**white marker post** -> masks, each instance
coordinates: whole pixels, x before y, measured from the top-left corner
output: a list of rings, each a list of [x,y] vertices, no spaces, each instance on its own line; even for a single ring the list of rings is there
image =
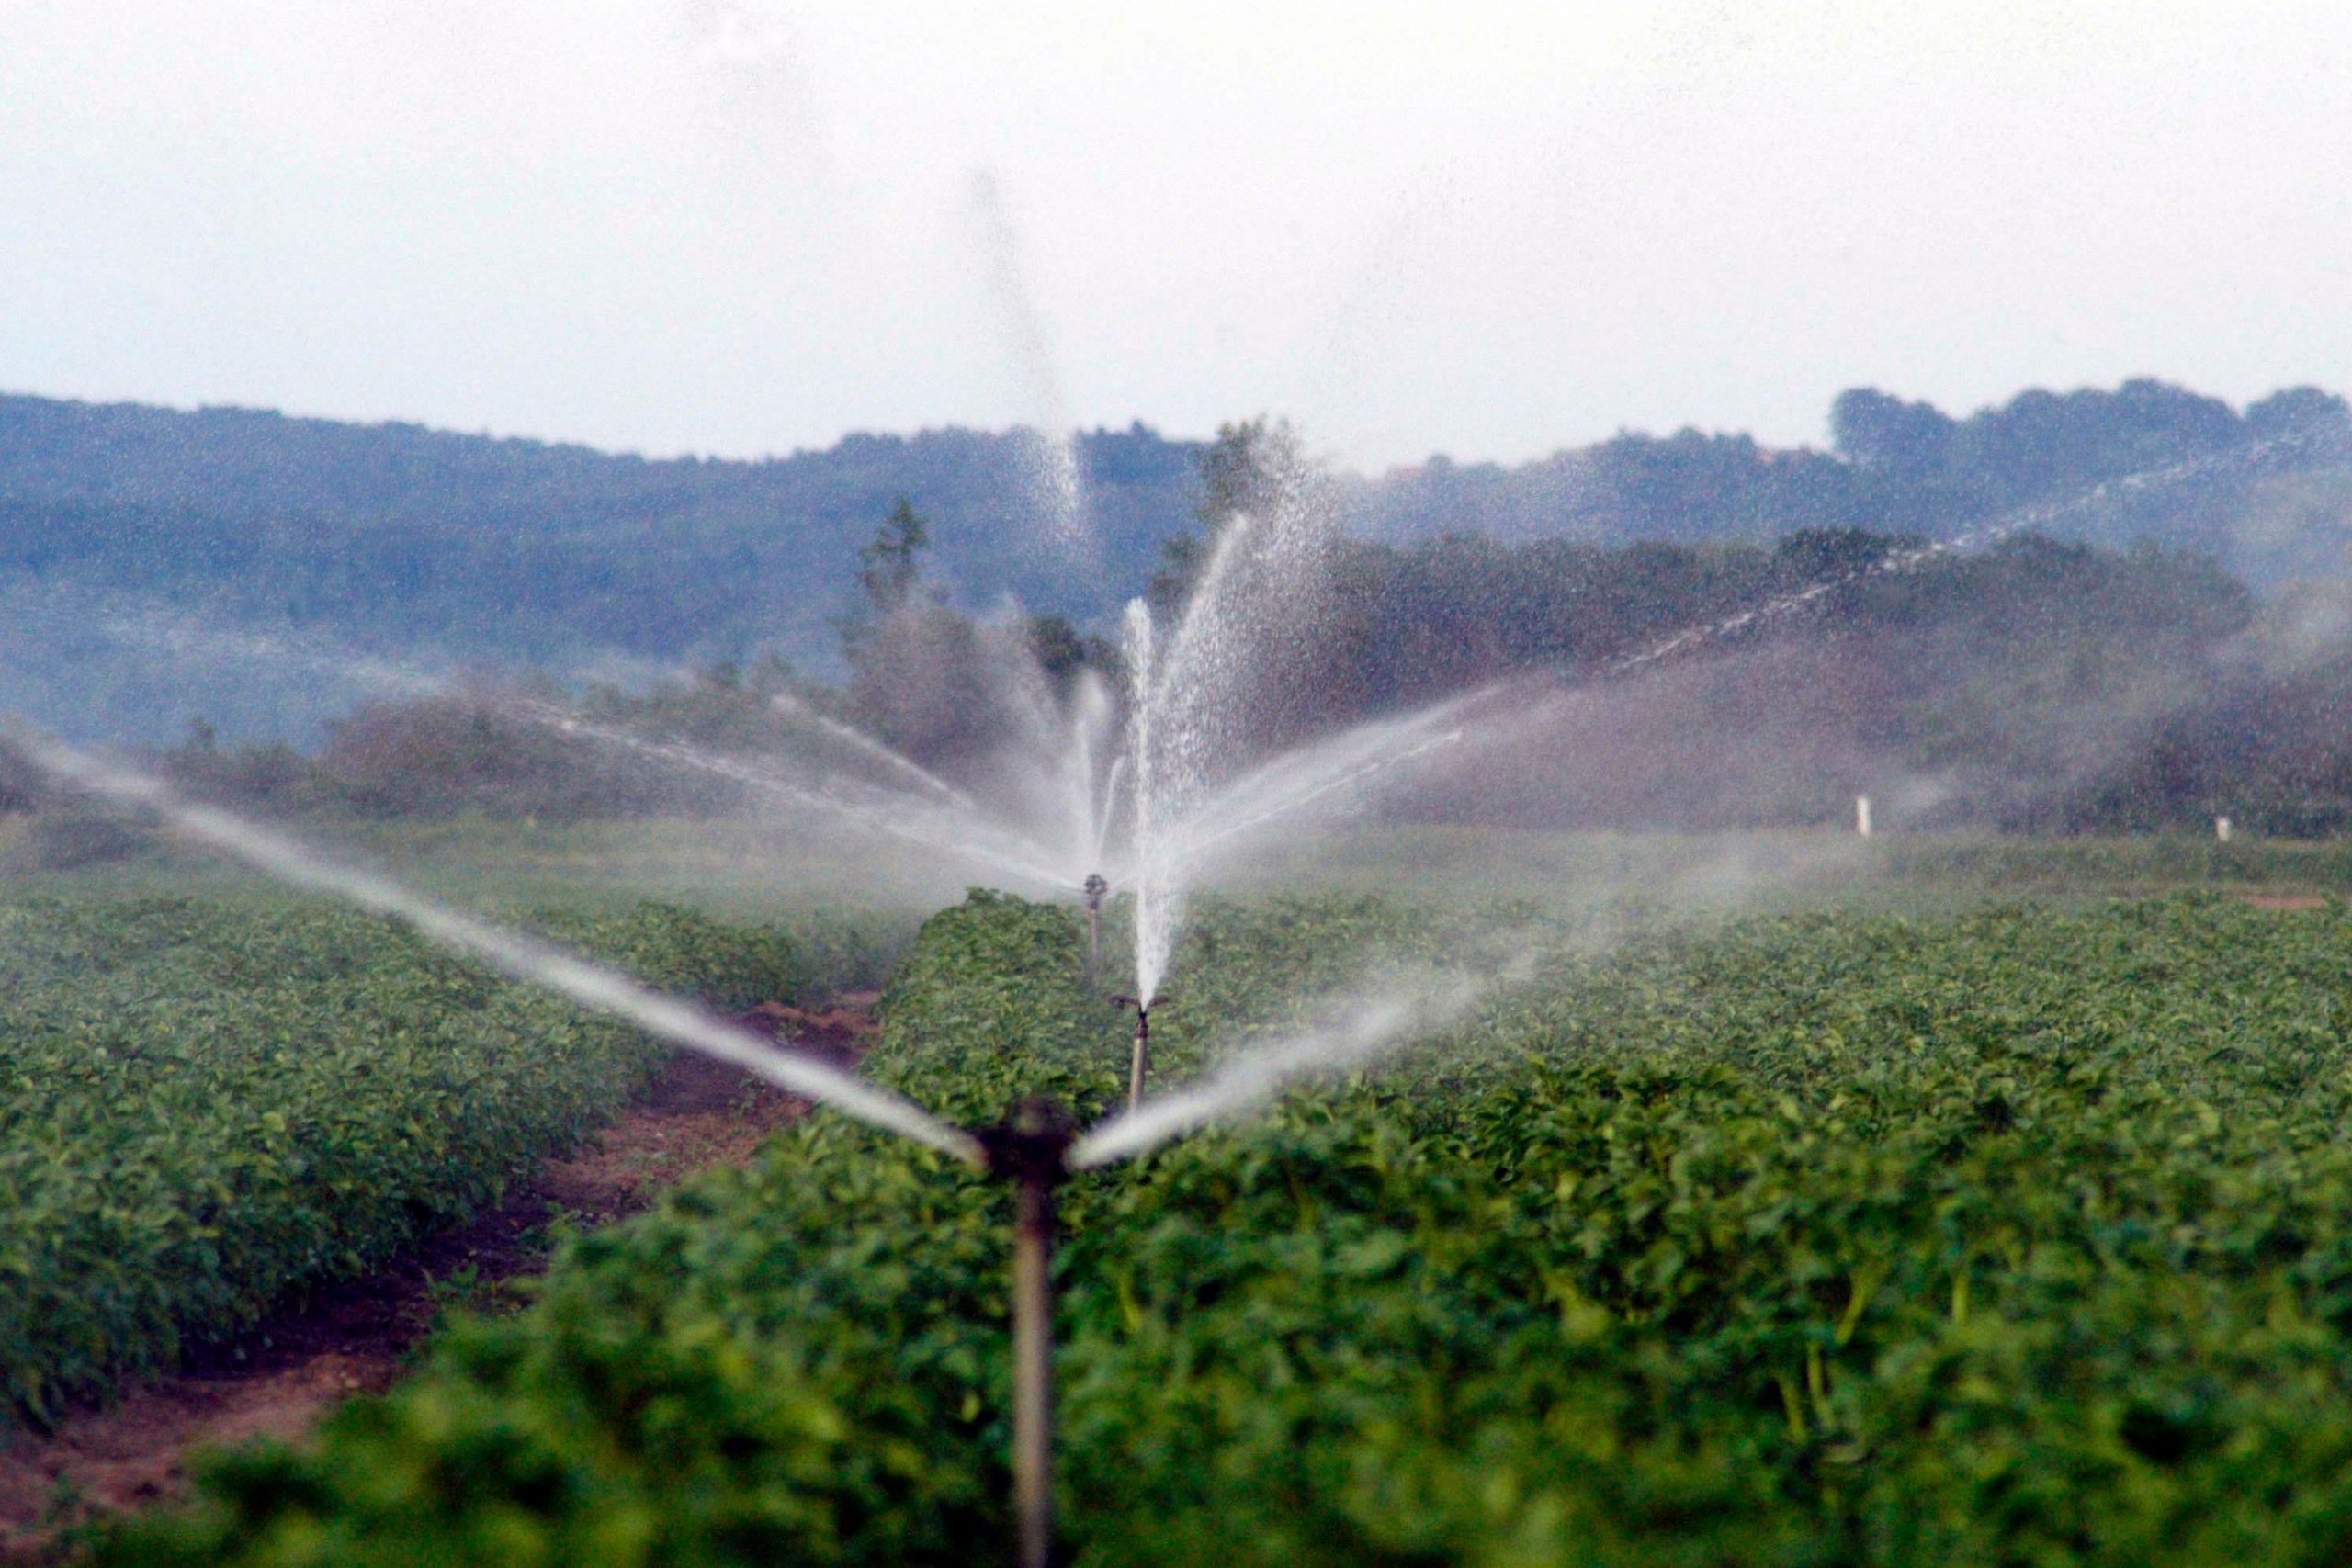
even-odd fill
[[[2227,843],[2231,841],[2233,830],[2232,819],[2226,816],[2218,816],[2215,819],[2215,830],[2217,842]]]
[[[1856,818],[1856,829],[1859,836],[1865,839],[1870,838],[1872,834],[1871,802],[1868,795],[1859,795],[1855,797]]]

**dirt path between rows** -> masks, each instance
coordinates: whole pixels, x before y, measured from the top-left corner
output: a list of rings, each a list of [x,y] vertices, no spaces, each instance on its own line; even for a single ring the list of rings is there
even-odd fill
[[[648,1208],[662,1190],[712,1167],[746,1164],[768,1135],[806,1113],[807,1103],[706,1058],[681,1055],[671,1059],[646,1095],[584,1146],[546,1163],[497,1208],[360,1279],[326,1288],[232,1345],[193,1358],[181,1372],[123,1390],[113,1404],[71,1414],[54,1432],[0,1448],[0,1562],[40,1561],[61,1529],[106,1515],[152,1507],[187,1495],[189,1460],[196,1451],[266,1437],[296,1438],[347,1396],[387,1390],[447,1304],[496,1305],[502,1283],[545,1268],[548,1224],[559,1216],[580,1229],[606,1224]],[[847,1063],[860,1054],[871,1031],[872,993],[862,993],[818,1014],[766,1004],[741,1021]]]
[[[2276,912],[2307,912],[2325,908],[2328,900],[2320,895],[2301,893],[2248,893],[2242,896],[2245,902],[2256,908]]]

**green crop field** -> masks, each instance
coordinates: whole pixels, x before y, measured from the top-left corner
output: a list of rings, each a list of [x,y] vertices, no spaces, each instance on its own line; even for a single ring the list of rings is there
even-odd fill
[[[0,1420],[45,1421],[68,1396],[101,1393],[123,1375],[168,1365],[183,1347],[232,1336],[293,1294],[379,1263],[406,1243],[476,1211],[542,1157],[604,1122],[647,1077],[659,1054],[638,1034],[436,952],[385,921],[290,899],[124,898],[86,894],[0,904]],[[804,931],[726,925],[672,907],[644,906],[626,914],[548,913],[541,927],[654,982],[726,1007],[799,998],[842,978],[859,984],[885,965],[888,942],[835,923]]]
[[[2098,898],[2178,890],[2352,892],[2352,841],[2241,839],[2225,846],[2201,837],[2072,838],[1892,835],[1864,841],[1847,832],[1822,829],[1700,833],[1601,833],[1419,824],[1340,826],[1205,868],[1207,883],[1240,896],[1294,887],[1351,892],[1390,890],[1408,882],[1417,901],[1476,904],[1504,895],[1580,910],[1629,901],[1690,912],[1863,907],[1907,913],[1950,909],[1990,897]],[[304,840],[356,863],[396,866],[404,881],[469,907],[514,913],[559,908],[608,915],[651,898],[732,919],[898,926],[960,896],[970,869],[935,852],[858,835],[741,821],[650,818],[547,823],[464,816],[428,821],[316,817],[297,823]],[[84,863],[66,873],[13,871],[14,885],[67,895],[243,897],[256,886],[249,874],[159,842],[121,860]],[[24,823],[0,817],[0,863]]]
[[[512,913],[558,908],[614,914],[645,899],[684,905],[731,919],[893,915],[933,908],[961,892],[962,881],[856,839],[843,840],[770,824],[656,818],[556,823],[465,816],[415,821],[313,813],[290,824],[308,845],[348,863],[393,867],[413,886],[471,907]],[[26,841],[31,835],[28,819],[0,816],[0,867],[17,886],[72,895],[245,897],[259,886],[250,873],[160,834],[125,838],[104,858],[71,859],[59,870]]]
[[[1385,954],[1414,962],[1532,946],[1536,974],[1379,1075],[1321,1089],[1066,1188],[1059,1280],[1060,1495],[1067,1554],[1076,1563],[1486,1563],[2332,1562],[2352,1553],[2352,932],[2343,906],[2284,914],[2187,893],[2142,902],[1993,906],[1945,916],[1803,912],[1649,932],[1340,895],[1203,906],[1169,985],[1163,1059],[1179,1077]],[[703,1178],[641,1219],[571,1242],[525,1314],[460,1324],[409,1384],[344,1410],[312,1446],[253,1450],[220,1461],[194,1510],[138,1524],[100,1551],[110,1562],[980,1562],[1007,1556],[1007,1194],[952,1162],[822,1115],[779,1136],[757,1169]],[[1070,913],[984,896],[933,919],[891,983],[875,1077],[967,1122],[1041,1089],[1098,1111],[1123,1081],[1120,1020],[1083,987]]]

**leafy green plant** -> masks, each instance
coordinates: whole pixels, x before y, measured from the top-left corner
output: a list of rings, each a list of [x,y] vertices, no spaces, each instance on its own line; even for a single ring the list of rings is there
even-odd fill
[[[1066,1544],[1078,1563],[2328,1562],[2352,1552],[2352,936],[2342,908],[2281,919],[2211,897],[2074,911],[2011,908],[1932,922],[1831,916],[1766,919],[1551,960],[1444,1050],[1069,1185],[1059,1274]],[[307,1451],[264,1446],[220,1461],[199,1508],[122,1534],[102,1554],[119,1562],[978,1562],[1005,1552],[1007,1194],[937,1156],[821,1116],[779,1138],[757,1168],[698,1180],[637,1222],[571,1240],[527,1313],[457,1327],[413,1383],[345,1410]],[[1041,1086],[1092,1105],[1117,1094],[1116,1020],[1082,991],[1071,915],[985,896],[933,919],[889,991],[876,1075],[963,1117]],[[1348,925],[1365,947],[1411,936],[1411,910],[1377,903],[1206,908],[1170,990],[1272,1021],[1285,1004],[1243,977],[1340,964]]]
[[[538,1159],[596,1127],[650,1076],[661,1055],[645,1038],[428,948],[395,924],[314,906],[95,898],[28,900],[0,907],[0,1409],[39,1424],[71,1396],[101,1393],[122,1376],[168,1365],[187,1348],[243,1332],[288,1297],[370,1267],[421,1235],[479,1212]],[[803,999],[825,983],[789,932],[729,926],[663,906],[571,924],[565,934],[659,984],[734,1006],[748,998]]]

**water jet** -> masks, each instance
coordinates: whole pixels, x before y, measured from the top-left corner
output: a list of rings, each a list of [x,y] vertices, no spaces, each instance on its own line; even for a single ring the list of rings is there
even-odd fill
[[[1088,948],[1087,975],[1089,986],[1092,985],[1099,971],[1100,953],[1101,918],[1103,901],[1111,888],[1108,881],[1098,872],[1090,874],[1081,886],[1088,922]]]

